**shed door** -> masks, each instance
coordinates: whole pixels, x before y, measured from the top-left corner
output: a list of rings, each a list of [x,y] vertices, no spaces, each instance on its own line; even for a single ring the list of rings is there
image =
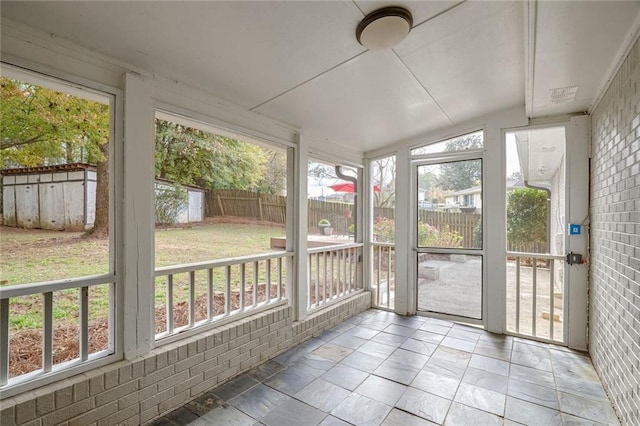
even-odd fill
[[[63,230],[65,227],[65,210],[63,194],[63,184],[59,182],[55,183],[43,183],[38,185],[39,189],[40,207],[40,226],[42,229],[57,230]]]
[[[15,186],[16,218],[17,226],[24,228],[36,228],[40,226],[38,192],[38,185],[29,184],[27,185],[19,185]]]
[[[189,191],[189,205],[188,207],[189,211],[188,222],[199,222],[203,220],[202,216],[203,208],[202,200],[203,198],[203,193],[198,191]]]

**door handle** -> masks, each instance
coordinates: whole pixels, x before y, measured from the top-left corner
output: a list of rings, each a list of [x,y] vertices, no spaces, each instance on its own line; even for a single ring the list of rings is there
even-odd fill
[[[582,264],[583,262],[583,258],[582,254],[575,253],[571,252],[569,252],[566,256],[566,262],[570,265],[578,264]]]

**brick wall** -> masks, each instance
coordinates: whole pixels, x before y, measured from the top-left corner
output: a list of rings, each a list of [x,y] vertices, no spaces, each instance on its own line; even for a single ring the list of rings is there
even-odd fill
[[[640,425],[640,42],[637,42],[592,116],[591,229],[591,250],[589,314],[590,345],[589,350],[598,373],[623,422],[630,425]]]
[[[184,404],[210,389],[243,372],[248,370],[371,307],[370,293],[364,292],[309,316],[304,322],[293,322],[292,307],[283,306],[178,342],[161,346],[142,358],[132,361],[122,361],[10,398],[0,401],[0,422],[1,426],[26,425],[40,425],[45,426],[57,424],[85,426],[90,425],[143,424]]]

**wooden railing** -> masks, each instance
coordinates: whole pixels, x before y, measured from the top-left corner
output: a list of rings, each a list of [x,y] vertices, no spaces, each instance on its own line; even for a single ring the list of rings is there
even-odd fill
[[[235,318],[245,313],[251,313],[268,308],[287,298],[285,281],[287,264],[286,260],[293,257],[293,253],[283,251],[261,255],[248,256],[212,261],[187,264],[158,268],[155,272],[155,277],[164,277],[164,303],[156,308],[155,322],[156,326],[156,340],[174,336],[187,330],[231,317]],[[183,286],[187,288],[186,300],[187,314],[182,321],[176,321],[178,311],[175,297],[176,289]],[[198,283],[205,283],[206,290],[198,299],[196,295],[196,287]],[[184,282],[175,278],[185,276],[189,278]],[[214,278],[223,277],[218,283]]]
[[[559,255],[513,252],[507,252],[507,331],[514,334],[557,342],[563,342],[563,329],[562,324],[564,296],[562,278],[564,263],[564,257]]]
[[[308,249],[308,267],[309,273],[307,307],[309,312],[322,307],[328,304],[345,298],[358,291],[362,290],[362,244],[345,244]]]
[[[388,243],[372,243],[373,250],[372,269],[372,280],[371,287],[373,302],[373,306],[390,309],[394,309],[395,291],[395,245]]]
[[[104,275],[39,283],[35,284],[9,286],[0,288],[0,391],[4,386],[9,387],[23,383],[57,371],[79,366],[88,362],[114,354],[114,325],[115,305],[114,301],[115,287],[115,275]],[[18,315],[16,311],[11,309],[10,300],[28,297],[41,296],[42,326],[41,331],[42,359],[40,368],[23,374],[16,374],[10,378],[10,363],[12,347],[10,337],[10,327],[12,315]],[[79,308],[78,323],[78,356],[66,362],[54,364],[54,292],[77,291]],[[108,333],[106,349],[90,353],[89,342],[89,289],[101,285],[108,285]]]

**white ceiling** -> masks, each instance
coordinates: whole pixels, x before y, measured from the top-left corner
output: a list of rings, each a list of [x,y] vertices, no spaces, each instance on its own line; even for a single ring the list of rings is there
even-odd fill
[[[355,28],[364,15],[391,2],[366,1],[280,2],[170,2],[21,2],[1,1],[2,19],[19,22],[169,79],[180,81],[316,136],[329,139],[360,151],[368,151],[511,106],[525,106],[532,117],[589,110],[640,22],[640,2],[561,2],[555,1],[525,2],[453,1],[397,2],[413,12],[414,26],[407,38],[392,51],[368,51],[355,41]],[[576,101],[556,105],[549,102],[549,89],[578,85]]]

